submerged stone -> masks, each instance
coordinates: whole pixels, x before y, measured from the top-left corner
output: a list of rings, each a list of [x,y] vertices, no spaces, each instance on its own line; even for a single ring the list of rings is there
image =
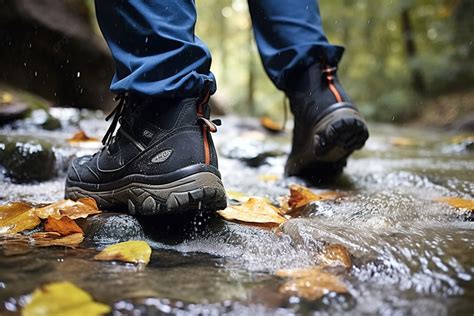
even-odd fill
[[[78,220],[78,223],[84,231],[85,235],[85,243],[98,244],[112,244],[132,240],[140,240],[144,239],[144,233],[141,225],[135,218],[127,214],[117,213],[103,213],[84,219]]]

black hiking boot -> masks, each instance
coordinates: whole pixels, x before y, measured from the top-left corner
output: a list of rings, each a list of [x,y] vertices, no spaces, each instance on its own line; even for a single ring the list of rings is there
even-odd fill
[[[339,175],[345,166],[349,155],[355,150],[362,148],[369,136],[366,124],[362,116],[344,91],[336,75],[336,67],[327,67],[320,64],[315,64],[305,71],[295,83],[290,92],[286,91],[290,101],[290,107],[294,116],[294,128],[292,149],[285,167],[285,174],[289,176],[299,176],[315,181],[329,180]]]
[[[170,212],[176,213],[191,210],[215,211],[226,207],[226,196],[218,168],[217,155],[209,132],[215,132],[217,121],[209,122],[210,110],[208,105],[209,93],[204,97],[186,99],[179,101],[141,98],[126,94],[119,97],[120,102],[108,118],[113,117],[112,123],[103,139],[104,147],[93,155],[75,159],[69,169],[66,181],[65,197],[75,199],[88,196],[94,198],[102,209],[127,210],[132,214],[149,215]],[[114,137],[113,134],[119,121],[121,126]]]

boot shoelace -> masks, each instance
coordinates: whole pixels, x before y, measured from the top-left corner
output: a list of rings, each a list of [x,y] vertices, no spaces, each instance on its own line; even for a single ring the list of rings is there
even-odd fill
[[[109,113],[105,119],[108,122],[112,117],[112,121],[104,136],[102,140],[102,144],[106,146],[110,145],[112,142],[114,134],[126,104],[128,99],[128,93],[118,94],[114,99],[114,101],[119,101],[115,107],[110,114]]]

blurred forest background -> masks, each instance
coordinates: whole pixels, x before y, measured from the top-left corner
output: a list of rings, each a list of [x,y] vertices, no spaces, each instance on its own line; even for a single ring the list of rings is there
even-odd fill
[[[444,125],[469,118],[472,125],[474,111],[474,49],[473,45],[474,23],[474,0],[321,0],[320,5],[325,30],[331,42],[346,46],[346,52],[339,69],[342,81],[353,98],[368,118],[377,121],[406,122],[416,120],[430,124]],[[198,14],[197,33],[209,46],[213,54],[212,70],[218,79],[218,92],[215,99],[226,112],[246,113],[257,116],[268,115],[278,120],[283,114],[283,94],[274,88],[263,71],[253,37],[246,0],[197,0]],[[57,62],[48,69],[35,72],[31,67],[41,63],[41,59],[24,66],[25,52],[31,50],[27,45],[36,39],[32,36],[18,36],[19,32],[38,32],[38,27],[29,30],[27,24],[19,29],[17,17],[14,29],[9,23],[16,14],[8,14],[6,10],[22,12],[17,6],[46,6],[50,15],[54,6],[61,6],[81,16],[95,34],[100,35],[94,16],[93,0],[64,1],[44,0],[0,0],[3,5],[0,26],[0,49],[11,49],[13,42],[23,41],[12,57],[5,52],[0,54],[0,63],[20,68],[0,75],[0,79],[5,84],[34,92],[60,105],[73,105],[83,107],[111,107],[106,101],[103,105],[90,104],[99,97],[104,100],[103,92],[89,93],[89,99],[58,98],[58,90],[64,91],[68,87],[58,88],[57,84],[74,86],[69,93],[87,95],[86,82],[76,86],[79,76],[93,78],[93,86],[101,84],[107,88],[110,77],[110,64],[101,60],[98,64],[108,66],[102,71],[93,62],[95,57],[90,57],[87,65],[77,62],[66,79],[58,79],[49,89],[55,93],[44,93],[35,82],[46,71],[49,77],[40,79],[46,81],[53,77],[51,71],[65,72],[65,62]],[[92,41],[80,41],[72,47],[73,40],[66,41],[60,36],[45,38],[62,42],[59,49],[55,49],[54,54],[69,55],[67,62],[73,64],[76,57],[70,50]],[[69,17],[65,24],[65,37],[78,34],[67,34],[74,25]],[[107,51],[104,44],[97,43],[102,55],[96,57],[106,59]],[[50,24],[65,23],[56,17],[48,22],[50,28],[62,29]],[[83,56],[95,55],[89,51],[78,54]],[[30,17],[24,20],[33,24],[37,21]],[[20,79],[16,78],[21,71],[26,72]],[[58,43],[48,43],[52,47]]]

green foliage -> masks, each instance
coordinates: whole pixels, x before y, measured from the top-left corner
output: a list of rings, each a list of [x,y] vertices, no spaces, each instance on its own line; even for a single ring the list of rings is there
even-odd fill
[[[353,98],[371,119],[401,121],[411,118],[422,109],[419,103],[430,96],[472,86],[473,80],[472,14],[473,6],[469,0],[381,0],[333,0],[320,2],[325,30],[330,41],[335,44],[343,44],[346,48],[346,54],[340,66],[340,77]],[[281,115],[283,94],[275,89],[268,79],[260,63],[255,45],[251,39],[251,24],[245,0],[207,0],[197,2],[198,12],[197,34],[209,45],[214,57],[212,69],[217,76],[219,87],[218,95],[225,104],[238,112],[256,115],[269,114],[274,116]],[[411,21],[413,39],[416,46],[416,55],[408,56],[401,16],[403,10],[407,10]],[[413,85],[413,70],[419,70],[427,88],[423,93],[416,92]]]

